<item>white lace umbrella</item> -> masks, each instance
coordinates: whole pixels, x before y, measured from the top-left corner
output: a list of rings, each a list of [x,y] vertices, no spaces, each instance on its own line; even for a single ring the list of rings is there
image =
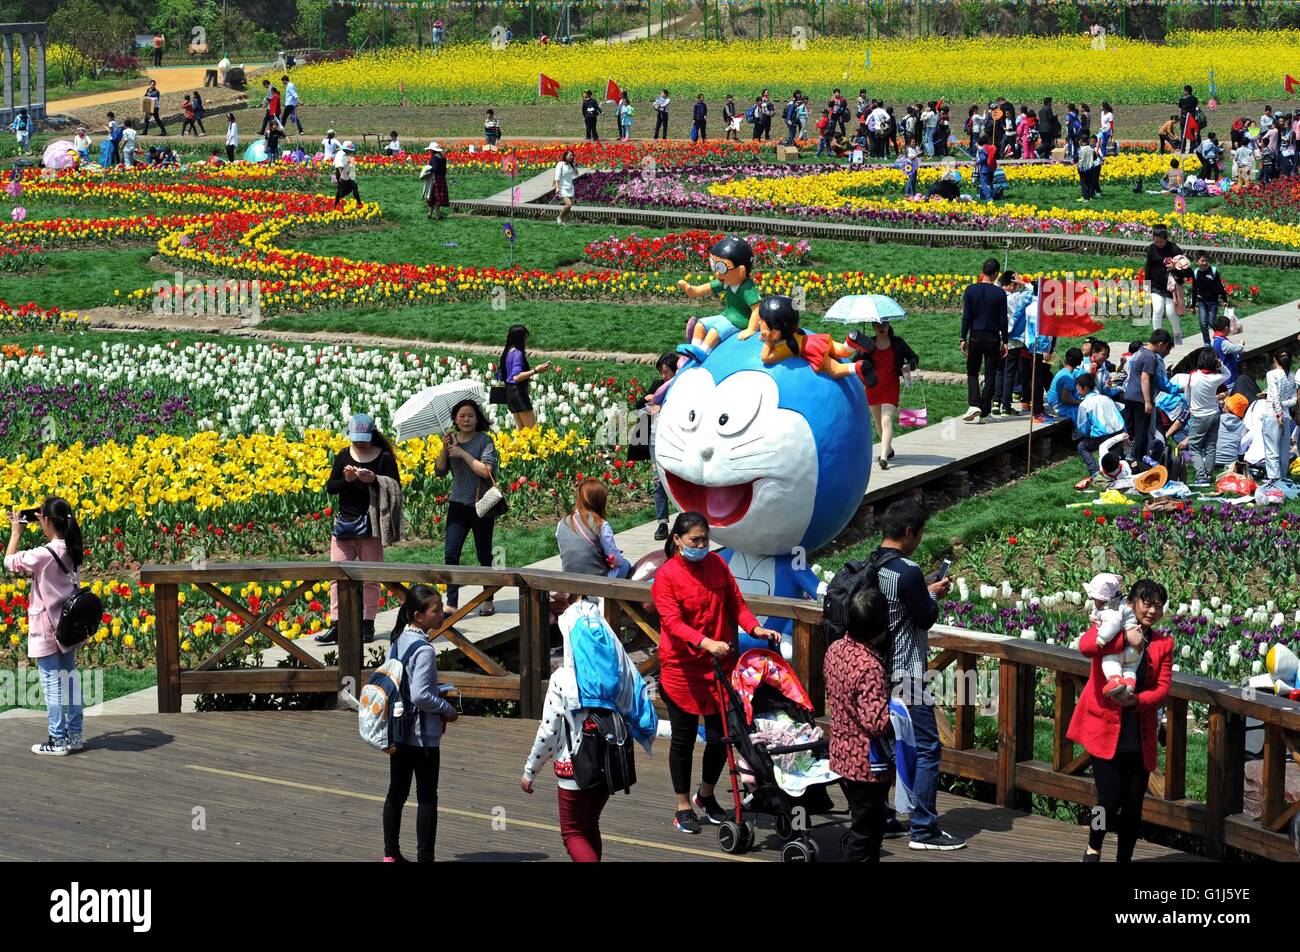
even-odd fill
[[[824,317],[825,321],[849,324],[858,324],[891,322],[903,319],[906,313],[898,303],[886,295],[868,294],[846,296],[835,301],[827,311]]]
[[[399,441],[436,434],[445,434],[452,426],[452,409],[463,400],[472,399],[482,407],[487,404],[487,392],[483,384],[473,380],[462,380],[442,383],[425,389],[410,397],[394,414],[395,437]]]

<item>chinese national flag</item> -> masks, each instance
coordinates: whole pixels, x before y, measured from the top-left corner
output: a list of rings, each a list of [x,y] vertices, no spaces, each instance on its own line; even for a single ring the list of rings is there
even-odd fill
[[[1192,112],[1187,115],[1183,137],[1188,140],[1193,139],[1199,131],[1200,127]]]
[[[607,88],[604,101],[617,103],[621,101],[622,91],[612,78],[607,81]]]
[[[1289,74],[1284,75],[1284,84],[1286,93],[1290,95],[1295,93],[1298,87],[1300,89],[1300,81],[1297,80]]]
[[[1100,332],[1104,328],[1091,318],[1090,312],[1094,301],[1094,296],[1087,282],[1064,281],[1059,279],[1044,279],[1041,283],[1038,335],[1057,337],[1073,337],[1086,336]]]
[[[559,98],[560,85],[557,81],[547,76],[543,73],[539,73],[538,92],[538,96],[549,96]]]

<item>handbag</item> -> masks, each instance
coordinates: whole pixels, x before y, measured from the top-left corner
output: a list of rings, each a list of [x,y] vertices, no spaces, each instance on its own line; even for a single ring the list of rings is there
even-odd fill
[[[492,405],[503,405],[507,403],[507,384],[500,381],[492,381],[489,386],[489,403]]]
[[[480,518],[495,518],[506,513],[506,506],[504,494],[494,479],[489,489],[485,492],[480,493],[475,505],[476,515]]]
[[[370,525],[368,510],[360,516],[351,520],[345,519],[341,513],[336,513],[335,518],[333,534],[335,538],[343,539],[360,538],[367,538],[372,535]]]

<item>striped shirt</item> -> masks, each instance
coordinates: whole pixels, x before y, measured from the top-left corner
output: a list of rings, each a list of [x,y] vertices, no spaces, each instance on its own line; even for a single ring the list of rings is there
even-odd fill
[[[909,676],[918,680],[924,676],[928,662],[928,632],[938,619],[939,611],[937,601],[929,591],[923,574],[918,565],[900,554],[880,567],[878,574],[879,585],[887,600],[889,612],[889,626],[893,648],[892,669],[892,681],[896,683]]]

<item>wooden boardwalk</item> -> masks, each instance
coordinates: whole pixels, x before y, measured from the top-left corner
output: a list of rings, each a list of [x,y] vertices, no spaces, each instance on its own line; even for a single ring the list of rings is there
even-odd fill
[[[87,723],[87,750],[63,759],[35,757],[27,751],[38,735],[31,721],[0,721],[0,761],[5,763],[7,797],[0,798],[0,861],[378,860],[382,854],[381,812],[388,774],[386,758],[358,740],[354,715],[343,712],[282,713],[262,712],[101,717]],[[530,798],[519,789],[518,779],[535,730],[534,721],[466,717],[450,726],[442,751],[437,857],[444,861],[568,861],[559,836],[553,780],[547,769]],[[768,818],[759,818],[758,850],[737,859],[722,854],[711,829],[691,838],[671,830],[672,801],[667,773],[667,739],[659,738],[649,759],[638,752],[640,781],[630,797],[618,796],[604,812],[605,858],[612,861],[779,861],[779,843]],[[969,848],[948,854],[922,854],[908,849],[904,840],[885,841],[885,862],[918,861],[938,864],[1003,860],[1078,861],[1083,848],[1083,829],[1049,819],[941,793],[944,829],[969,838]],[[844,814],[814,834],[824,861],[838,861]],[[1138,860],[1189,860],[1193,857],[1143,842],[1137,849]],[[414,789],[403,824],[403,852],[414,857]],[[194,829],[200,815],[206,828]]]

